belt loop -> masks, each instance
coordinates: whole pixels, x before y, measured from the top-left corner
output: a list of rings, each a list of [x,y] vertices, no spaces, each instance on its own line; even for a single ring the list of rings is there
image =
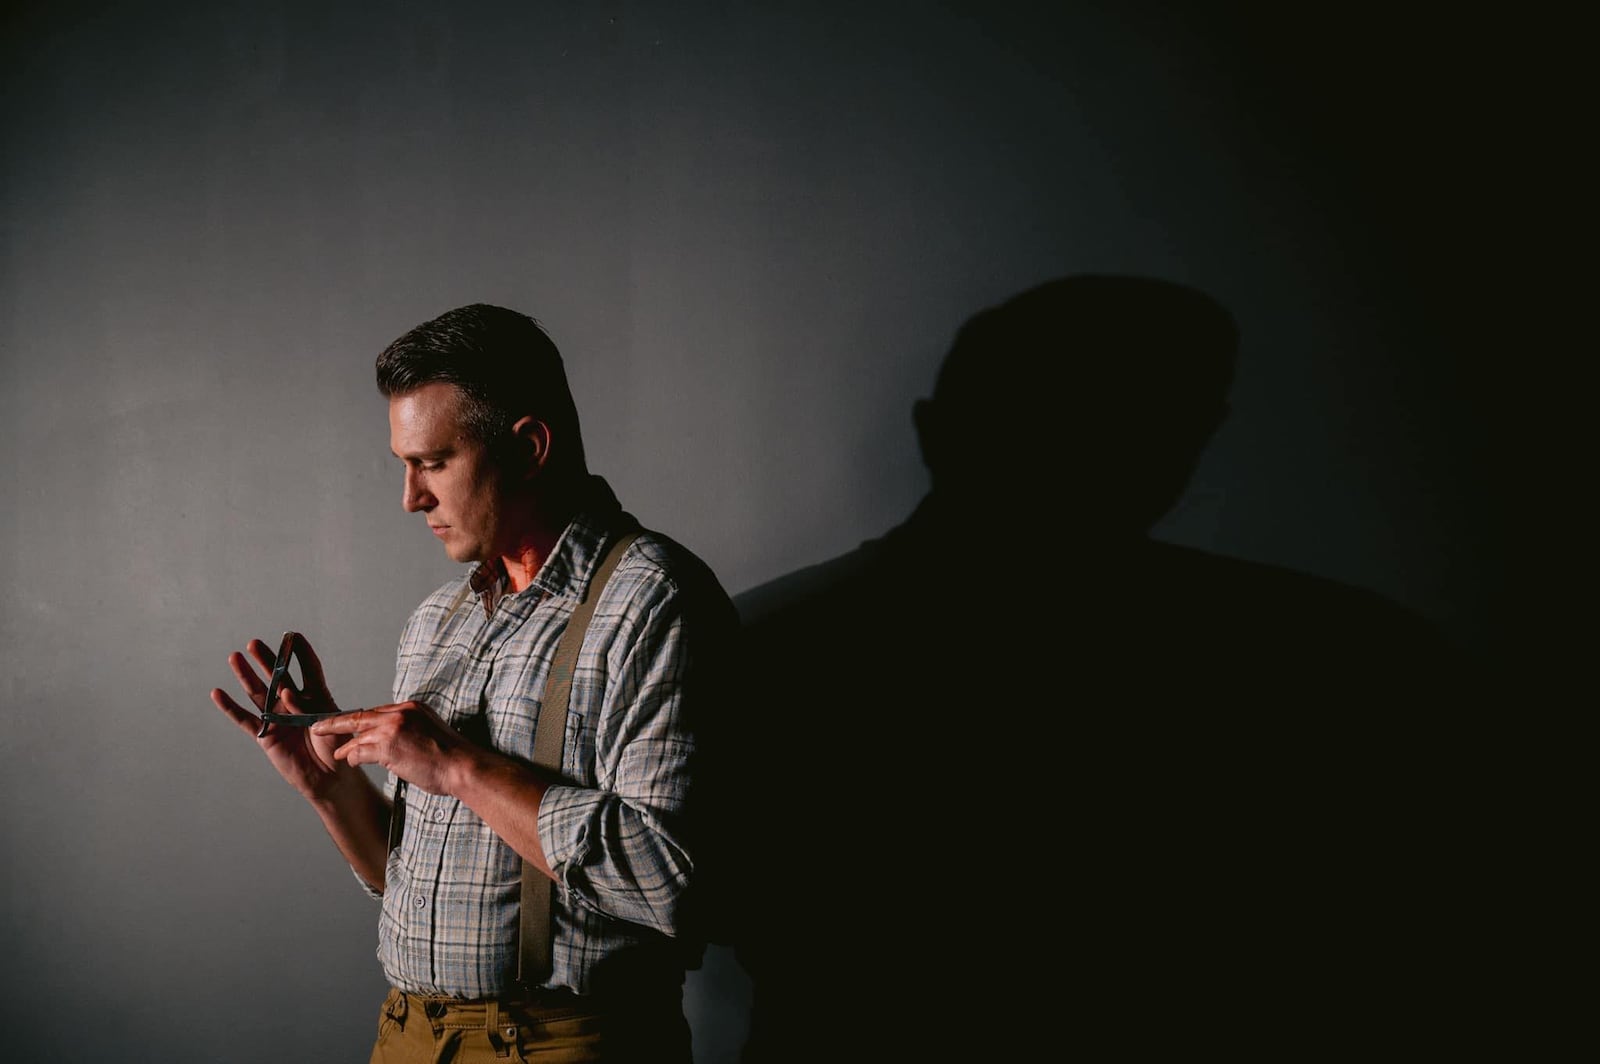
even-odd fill
[[[485,1015],[485,1032],[489,1043],[499,1058],[509,1058],[511,1046],[516,1041],[517,1027],[509,1022],[501,1012],[498,1000],[491,999],[486,1002]]]
[[[408,1009],[408,997],[406,993],[396,988],[391,988],[385,1010],[387,1016],[396,1023],[399,1028],[403,1030]]]

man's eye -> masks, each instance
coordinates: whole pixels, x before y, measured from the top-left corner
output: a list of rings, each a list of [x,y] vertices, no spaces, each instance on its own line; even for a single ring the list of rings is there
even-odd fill
[[[444,462],[425,462],[420,464],[420,468],[425,471],[437,471],[443,469]]]

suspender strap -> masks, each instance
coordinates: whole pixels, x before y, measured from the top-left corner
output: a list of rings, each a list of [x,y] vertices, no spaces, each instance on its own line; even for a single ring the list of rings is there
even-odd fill
[[[596,605],[609,578],[626,549],[639,533],[633,530],[614,541],[573,612],[560,641],[547,678],[545,694],[535,728],[532,763],[559,775],[562,767],[562,752],[573,676],[581,646]],[[522,864],[518,982],[525,988],[536,987],[548,979],[552,969],[552,935],[551,924],[552,880],[525,859]]]

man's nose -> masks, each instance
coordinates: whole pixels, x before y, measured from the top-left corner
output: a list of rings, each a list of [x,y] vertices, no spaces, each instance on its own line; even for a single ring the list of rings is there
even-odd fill
[[[402,506],[406,512],[416,512],[430,508],[435,502],[420,482],[415,470],[407,468],[404,478]]]

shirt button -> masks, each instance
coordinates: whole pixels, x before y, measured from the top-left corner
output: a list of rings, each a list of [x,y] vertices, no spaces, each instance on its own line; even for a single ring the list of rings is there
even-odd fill
[[[427,903],[427,898],[421,894],[414,896],[413,904],[415,908],[420,909],[425,907]]]
[[[433,810],[432,815],[432,819],[438,823],[443,823],[447,817],[446,811],[441,807]]]

